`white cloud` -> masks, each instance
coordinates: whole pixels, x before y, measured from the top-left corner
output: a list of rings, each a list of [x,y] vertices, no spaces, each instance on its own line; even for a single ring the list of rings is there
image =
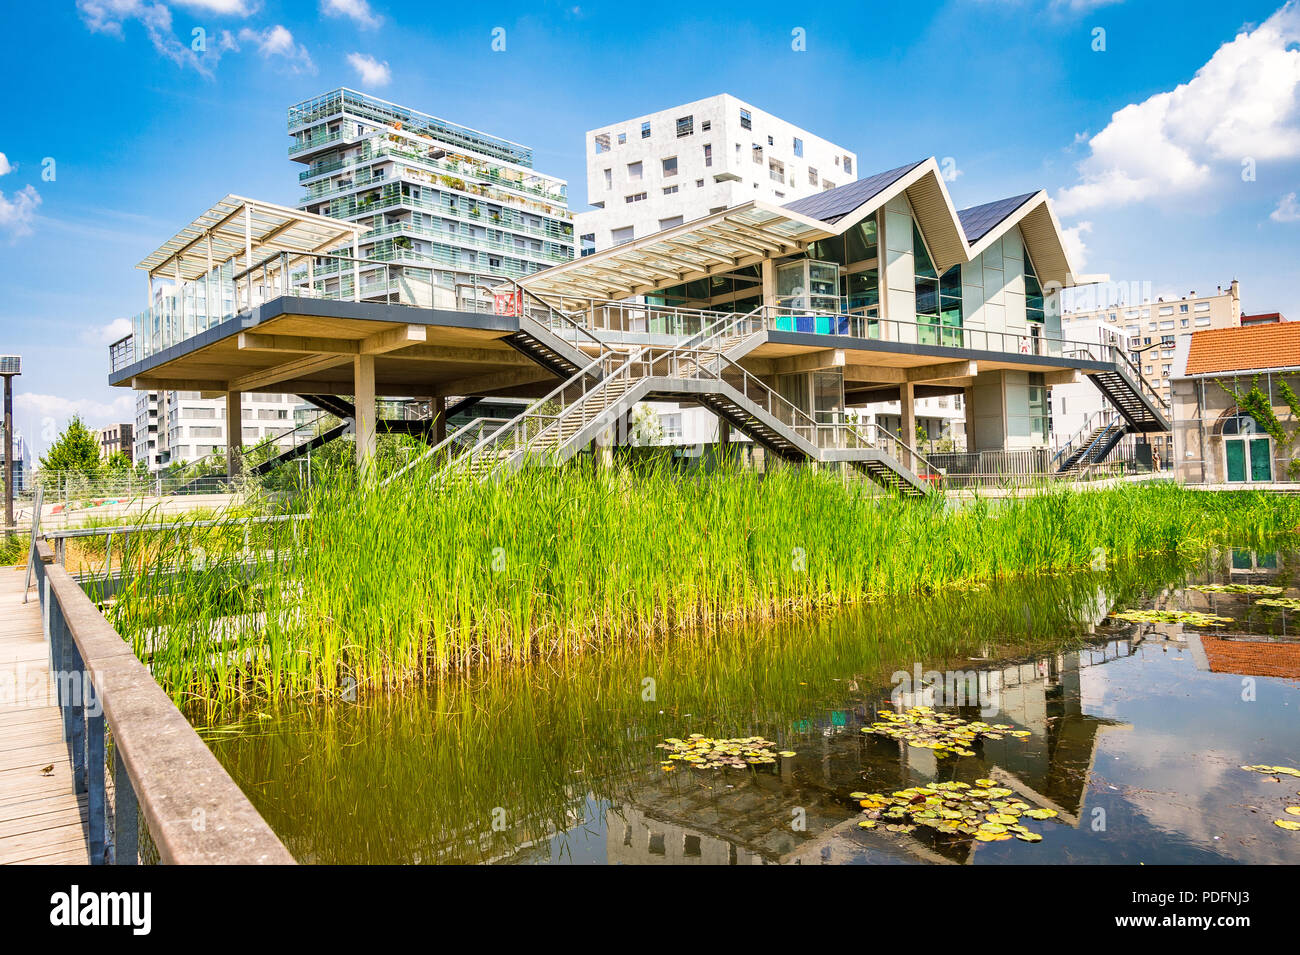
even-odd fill
[[[1237,175],[1244,160],[1271,161],[1300,159],[1300,21],[1300,2],[1290,0],[1253,31],[1245,30],[1219,48],[1190,81],[1115,112],[1108,125],[1088,141],[1089,155],[1078,164],[1080,183],[1062,190],[1055,199],[1062,214],[1185,193],[1208,186],[1217,176]]]
[[[133,392],[129,392],[108,402],[87,398],[68,398],[62,396],[28,392],[14,394],[15,412],[64,423],[75,414],[82,416],[91,427],[118,421],[132,420],[134,416],[135,397]]]
[[[321,0],[320,9],[323,14],[334,17],[343,16],[351,19],[360,26],[364,28],[375,28],[381,24],[382,18],[373,13],[367,0]]]
[[[210,77],[215,66],[225,52],[239,50],[230,31],[219,31],[205,38],[204,48],[197,50],[192,47],[193,39],[183,42],[173,33],[171,10],[161,2],[150,3],[145,0],[77,0],[77,9],[87,27],[93,32],[100,32],[120,38],[124,37],[123,24],[129,20],[136,20],[143,26],[155,50],[181,67],[190,66],[202,75]],[[248,6],[235,0],[190,0],[196,5],[212,8],[221,7]]]
[[[132,333],[133,327],[130,319],[123,317],[115,319],[104,325],[90,328],[86,337],[98,344],[108,345]]]
[[[4,153],[0,152],[0,176],[5,175],[17,168],[11,164]]]
[[[1062,240],[1071,265],[1075,270],[1082,270],[1085,266],[1088,254],[1087,246],[1083,239],[1083,235],[1092,231],[1092,222],[1084,221],[1070,227],[1062,229]]]
[[[175,5],[190,8],[217,15],[225,16],[246,17],[250,16],[260,8],[260,4],[254,0],[171,0]]]
[[[1300,222],[1300,203],[1297,199],[1297,193],[1293,191],[1282,197],[1276,209],[1270,215],[1271,220],[1281,223]]]
[[[358,74],[363,84],[372,87],[379,87],[387,85],[391,80],[391,73],[387,61],[380,62],[368,54],[352,53],[347,56],[348,62]]]
[[[1065,10],[1074,13],[1089,12],[1100,7],[1112,5],[1123,2],[1123,0],[1052,0],[1051,5],[1052,9]]]
[[[30,184],[12,194],[12,198],[6,198],[4,193],[0,191],[0,231],[8,231],[14,237],[30,234],[35,212],[42,200],[36,189]]]
[[[262,57],[267,60],[278,59],[289,72],[296,73],[316,74],[316,68],[305,46],[297,43],[289,29],[278,24],[260,31],[247,28],[241,30],[238,36],[240,41],[253,43]]]

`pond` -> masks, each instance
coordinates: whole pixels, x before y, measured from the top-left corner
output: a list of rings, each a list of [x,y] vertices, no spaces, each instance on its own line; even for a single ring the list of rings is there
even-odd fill
[[[1265,585],[1300,595],[1300,554],[1223,550],[1196,562],[1171,560],[867,604],[847,613],[608,649],[577,658],[482,671],[417,690],[289,708],[250,710],[234,721],[199,728],[217,755],[301,863],[619,863],[642,864],[877,863],[925,864],[1200,863],[1300,863],[1300,834],[1273,824],[1300,801],[1300,778],[1241,767],[1300,767],[1300,624],[1288,608],[1260,604],[1261,594],[1196,590],[1196,585]],[[743,768],[701,769],[667,759],[660,742],[691,736],[766,739],[787,756]],[[889,714],[926,706],[912,717],[934,723],[945,713],[988,728],[959,752],[932,750],[872,730]],[[956,812],[1003,813],[1009,832],[989,838],[887,814],[868,830],[861,797],[878,793],[919,811]],[[1111,613],[1135,608],[1208,613],[1230,619],[1219,627],[1119,620]],[[1042,840],[1012,839],[1019,825]]]

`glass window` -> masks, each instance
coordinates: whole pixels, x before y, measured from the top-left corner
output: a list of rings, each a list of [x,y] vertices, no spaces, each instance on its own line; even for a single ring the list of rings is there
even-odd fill
[[[879,274],[877,269],[869,269],[842,276],[842,293],[847,310],[851,312],[871,311],[879,305]]]
[[[846,174],[852,174],[853,168],[853,161],[852,157],[845,155],[843,158],[843,168]]]
[[[712,148],[711,144],[705,144],[703,147],[704,159],[704,163],[706,167],[712,167]]]
[[[1045,306],[1043,293],[1035,270],[1026,247],[1023,257],[1026,300],[1026,318],[1028,322],[1040,324],[1045,323]]]
[[[610,151],[610,133],[602,133],[596,135],[594,139],[595,147],[595,152],[599,154]]]
[[[918,228],[913,222],[914,266],[916,277],[937,278],[935,268]]]
[[[817,168],[809,166],[808,171],[808,180],[810,185],[815,186],[818,184],[819,178]]]
[[[939,276],[919,231],[913,222],[914,257],[916,304],[915,308],[917,320],[922,326],[936,326],[931,330],[924,328],[918,329],[918,342],[925,344],[961,345],[963,340],[961,330],[963,323],[960,265],[955,265]]]
[[[676,119],[676,134],[678,138],[688,136],[693,133],[693,114]]]
[[[673,156],[662,160],[662,172],[664,177],[669,177],[676,176],[678,171],[678,162],[677,157]]]
[[[740,124],[743,129],[752,129],[752,119],[750,111],[746,109],[740,109]]]
[[[651,132],[651,125],[648,121],[641,124],[641,139],[650,138]]]
[[[622,145],[626,144],[627,139],[627,135],[624,131],[617,134],[617,144]]]
[[[803,142],[800,138],[796,137],[793,140],[793,152],[796,157],[803,157]]]
[[[877,224],[873,216],[850,228],[844,235],[845,245],[845,265],[856,262],[866,261],[877,257],[878,253]]]

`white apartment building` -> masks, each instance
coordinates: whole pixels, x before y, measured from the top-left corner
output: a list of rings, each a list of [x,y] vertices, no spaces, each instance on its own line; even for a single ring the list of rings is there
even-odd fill
[[[203,398],[199,392],[174,391],[152,392],[136,392],[136,422],[134,432],[135,461],[145,461],[151,472],[175,463],[192,463],[206,457],[223,453],[227,444],[225,408],[225,398]],[[251,446],[272,438],[284,437],[276,443],[285,451],[292,445],[297,412],[308,405],[296,395],[248,393],[243,395],[241,408],[242,424],[241,446]]]
[[[728,94],[721,94],[588,131],[584,140],[587,163],[588,203],[597,208],[574,215],[574,228],[579,237],[579,255],[587,255],[756,199],[783,204],[857,179],[857,154]],[[661,443],[686,447],[718,441],[717,419],[709,412],[688,406],[654,403],[662,431]]]
[[[1219,286],[1214,293],[1198,295],[1194,290],[1178,299],[1161,297],[1132,304],[1117,304],[1062,312],[1062,335],[1076,341],[1126,341],[1132,360],[1155,391],[1167,401],[1172,401],[1172,377],[1177,343],[1199,330],[1241,327],[1242,317],[1239,282],[1234,278],[1227,288]],[[1084,383],[1058,386],[1052,392],[1054,439],[1059,446],[1081,431],[1096,415],[1111,408],[1095,387]],[[1171,434],[1149,435],[1145,438],[1158,449],[1165,464],[1172,462],[1173,439]]]
[[[532,148],[342,87],[288,108],[289,156],[306,167],[297,176],[305,191],[297,208],[367,226],[357,251],[368,264],[361,269],[363,297],[384,292],[382,261],[428,269],[437,285],[454,288],[469,276],[518,278],[574,257],[573,231],[565,181],[534,170]],[[342,273],[331,282],[351,283],[350,268],[335,269]]]
[[[596,208],[573,217],[581,255],[590,254],[757,198],[781,204],[857,179],[857,154],[729,95],[722,94],[587,131],[586,139],[588,203]]]

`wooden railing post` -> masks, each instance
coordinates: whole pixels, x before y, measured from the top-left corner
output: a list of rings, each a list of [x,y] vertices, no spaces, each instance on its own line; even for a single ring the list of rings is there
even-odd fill
[[[111,862],[116,865],[137,865],[139,852],[138,802],[134,787],[124,763],[120,747],[114,746],[114,837],[111,848]]]
[[[59,676],[66,696],[72,697],[67,703],[71,733],[69,740],[73,765],[74,792],[78,794],[87,792],[86,741],[84,667],[80,652],[69,629],[65,614],[61,613],[64,633],[64,666]],[[77,683],[74,688],[74,676]]]
[[[85,758],[88,820],[87,829],[91,865],[103,865],[107,860],[106,835],[106,787],[105,727],[102,703],[88,669],[83,667],[81,674],[83,708],[85,713],[86,743]]]

